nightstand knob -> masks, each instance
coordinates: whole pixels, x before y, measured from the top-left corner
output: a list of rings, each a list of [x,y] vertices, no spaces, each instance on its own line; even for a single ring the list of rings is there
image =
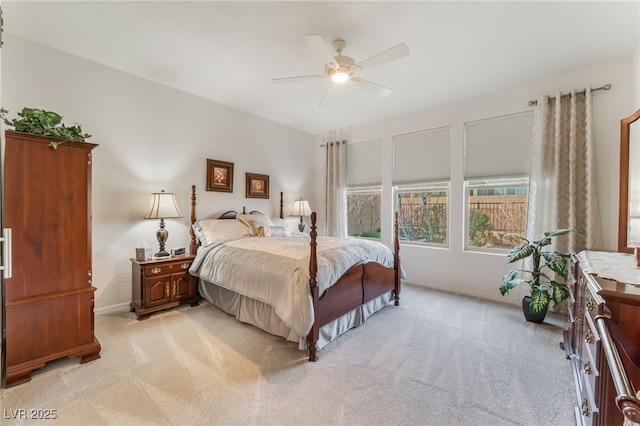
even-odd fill
[[[189,268],[189,263],[183,263],[180,265],[183,270],[185,270]]]
[[[157,267],[155,267],[151,269],[151,273],[153,274],[157,274],[161,272],[161,268]]]

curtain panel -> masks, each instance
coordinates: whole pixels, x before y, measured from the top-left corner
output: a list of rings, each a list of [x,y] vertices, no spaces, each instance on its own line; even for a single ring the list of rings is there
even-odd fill
[[[594,249],[601,249],[601,235],[592,129],[592,110],[591,91],[588,87],[584,93],[576,94],[575,90],[569,95],[562,96],[559,92],[551,101],[547,96],[538,100],[534,115],[533,149],[531,162],[529,203],[527,223],[527,238],[531,240],[539,240],[545,231],[563,228],[573,229],[587,234],[586,240],[572,232],[563,239],[553,239],[553,250],[565,251],[568,247]]]
[[[347,237],[347,213],[346,190],[346,152],[347,140],[342,141],[326,142],[326,149],[325,206],[325,227],[326,235],[336,237]]]

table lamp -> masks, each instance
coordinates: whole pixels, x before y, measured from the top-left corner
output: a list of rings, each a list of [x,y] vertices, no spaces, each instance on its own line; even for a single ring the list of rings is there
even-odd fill
[[[171,255],[165,250],[165,245],[169,234],[165,227],[164,219],[169,218],[182,218],[183,216],[178,206],[173,193],[167,193],[163,190],[160,192],[152,193],[152,196],[148,213],[143,217],[146,219],[160,219],[160,227],[156,234],[159,245],[159,252],[154,255],[154,257],[166,257]]]
[[[293,207],[291,211],[290,216],[300,216],[300,221],[298,225],[299,232],[304,232],[305,225],[303,221],[303,216],[310,216],[312,212],[308,201],[301,198],[298,200],[294,201]]]

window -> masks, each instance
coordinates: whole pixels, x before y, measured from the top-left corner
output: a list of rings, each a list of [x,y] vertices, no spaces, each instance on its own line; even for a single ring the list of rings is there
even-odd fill
[[[528,194],[528,178],[520,179],[466,182],[467,215],[467,248],[480,248],[508,250],[521,242],[517,239],[508,235],[510,234],[525,235]]]
[[[396,202],[396,208],[399,213],[399,240],[440,245],[448,245],[448,208],[450,165],[450,127],[442,127],[397,136],[393,136],[393,154],[394,158],[393,179]]]
[[[347,205],[348,235],[350,236],[380,239],[381,207],[381,196],[382,188],[379,186],[369,186],[351,187],[347,188]]]
[[[466,233],[465,248],[505,251],[515,246],[519,241],[508,234],[524,235],[526,228],[529,177],[529,167],[532,141],[533,115],[531,111],[507,115],[465,124],[465,183],[466,205]]]
[[[408,185],[396,186],[395,191],[399,216],[399,240],[404,241],[409,241],[443,245],[447,245],[448,223],[448,197],[449,191],[448,182],[443,183]]]
[[[347,231],[349,236],[380,239],[382,179],[381,171],[382,167],[382,139],[371,140],[347,145],[347,174],[346,178],[347,188],[346,194],[347,198]]]

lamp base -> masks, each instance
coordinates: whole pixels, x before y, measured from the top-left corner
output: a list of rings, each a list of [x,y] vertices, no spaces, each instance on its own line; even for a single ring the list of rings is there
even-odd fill
[[[298,228],[300,232],[304,232],[305,227],[305,223],[301,221],[301,222],[298,223]]]
[[[156,232],[156,236],[159,244],[159,252],[153,255],[156,258],[170,257],[170,254],[165,249],[165,244],[168,238],[169,233],[165,228],[164,218],[161,218],[160,223],[160,229]]]

